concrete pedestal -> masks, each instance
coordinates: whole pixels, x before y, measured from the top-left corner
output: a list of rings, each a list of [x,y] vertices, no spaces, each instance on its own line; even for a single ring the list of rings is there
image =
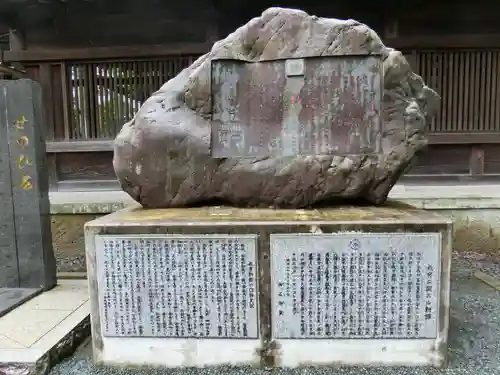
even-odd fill
[[[438,215],[393,202],[384,207],[346,207],[306,210],[243,209],[221,207],[153,210],[131,207],[88,223],[85,227],[88,274],[90,289],[94,361],[101,364],[193,367],[231,365],[265,367],[293,367],[313,365],[424,365],[443,367],[446,361],[449,302],[452,222]]]

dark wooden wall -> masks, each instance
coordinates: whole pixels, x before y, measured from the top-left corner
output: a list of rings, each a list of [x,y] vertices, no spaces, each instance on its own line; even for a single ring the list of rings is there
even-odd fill
[[[43,49],[112,46],[145,45],[176,43],[190,43],[203,42],[206,38],[206,32],[217,22],[214,9],[208,2],[197,0],[187,2],[179,1],[145,0],[96,0],[92,1],[74,0],[63,2],[50,2],[26,9],[15,18],[19,20],[13,28],[22,30],[27,49]]]
[[[27,48],[69,48],[94,46],[143,45],[178,43],[192,43],[204,41],[207,35],[217,35],[221,38],[271,6],[299,8],[318,16],[356,19],[367,24],[382,35],[390,37],[403,37],[409,40],[417,38],[452,36],[469,37],[475,35],[500,36],[500,24],[497,16],[500,9],[500,3],[486,0],[450,1],[419,0],[410,2],[383,1],[375,2],[366,0],[356,1],[281,1],[275,2],[258,0],[246,2],[223,0],[191,0],[187,2],[178,2],[159,0],[68,0],[64,1],[12,0],[3,0],[0,5],[0,26],[10,23],[9,27],[23,32]]]
[[[445,1],[423,2],[423,6],[419,6],[419,2],[401,2],[401,7],[394,9],[393,16],[399,20],[399,34],[402,36],[412,36],[417,35],[434,36],[438,34],[445,35],[495,34],[500,34],[500,24],[498,21],[498,15],[500,11],[500,2],[479,0],[480,1]],[[404,6],[408,3],[408,7]]]

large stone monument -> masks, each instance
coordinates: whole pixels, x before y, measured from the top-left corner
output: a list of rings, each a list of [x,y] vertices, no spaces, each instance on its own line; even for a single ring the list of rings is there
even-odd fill
[[[48,174],[46,170],[44,126],[41,105],[41,90],[38,83],[25,79],[20,80],[0,80],[0,245],[0,315],[4,314],[24,301],[45,289],[49,289],[56,285],[56,264],[52,244],[50,221],[50,206],[48,194]]]
[[[427,145],[426,128],[429,119],[436,113],[439,97],[414,73],[401,53],[385,46],[373,30],[356,21],[319,18],[297,10],[271,8],[214,45],[212,50],[168,82],[145,102],[132,121],[125,125],[116,139],[114,164],[116,173],[124,190],[145,207],[154,208],[179,207],[218,200],[231,205],[304,208],[316,203],[327,203],[341,199],[356,199],[378,204],[384,202],[390,190],[418,152]]]
[[[86,223],[86,249],[92,313],[92,336],[95,362],[103,364],[150,365],[176,367],[233,365],[267,367],[293,367],[311,365],[446,365],[451,247],[451,222],[441,216],[397,203],[385,203],[388,192],[419,150],[426,146],[425,127],[438,102],[438,95],[423,84],[400,53],[384,46],[375,33],[360,22],[318,18],[296,10],[271,8],[213,46],[212,51],[174,78],[148,100],[116,138],[114,166],[124,189],[141,204]],[[376,206],[340,206],[341,201],[360,199]],[[216,201],[233,206],[208,206]]]

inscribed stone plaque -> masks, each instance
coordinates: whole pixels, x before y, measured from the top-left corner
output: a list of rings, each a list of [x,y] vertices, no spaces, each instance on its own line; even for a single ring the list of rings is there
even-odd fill
[[[383,234],[367,233],[347,233],[343,234],[317,234],[271,235],[272,320],[273,338],[326,338],[333,339],[356,338],[397,338],[401,339],[418,338],[436,338],[437,331],[441,238],[439,233],[414,234],[406,233]]]
[[[256,236],[252,235],[143,236],[96,236],[96,251],[101,325],[104,336],[202,338],[258,338],[258,331]]]
[[[382,84],[382,65],[380,56],[327,56],[296,59],[249,62],[237,60],[211,60],[212,117],[212,157],[286,156],[332,154],[374,154],[380,151]]]

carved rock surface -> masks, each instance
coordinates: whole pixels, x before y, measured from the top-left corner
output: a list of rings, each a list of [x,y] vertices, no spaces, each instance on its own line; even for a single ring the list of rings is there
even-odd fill
[[[298,10],[278,8],[270,8],[213,46],[212,50],[165,84],[144,103],[132,121],[125,124],[115,141],[113,166],[123,189],[146,208],[178,207],[209,203],[216,201],[239,206],[262,206],[300,208],[317,204],[335,204],[342,200],[358,199],[373,204],[383,203],[392,187],[407,169],[416,153],[427,145],[426,126],[437,110],[440,99],[436,93],[425,85],[420,76],[412,72],[408,63],[401,53],[385,46],[375,32],[357,21],[320,18]],[[354,54],[381,54],[383,61],[384,82],[381,153],[374,155],[337,156],[333,155],[311,156],[215,159],[210,157],[211,112],[210,91],[211,58],[228,58],[252,61],[316,56]]]

